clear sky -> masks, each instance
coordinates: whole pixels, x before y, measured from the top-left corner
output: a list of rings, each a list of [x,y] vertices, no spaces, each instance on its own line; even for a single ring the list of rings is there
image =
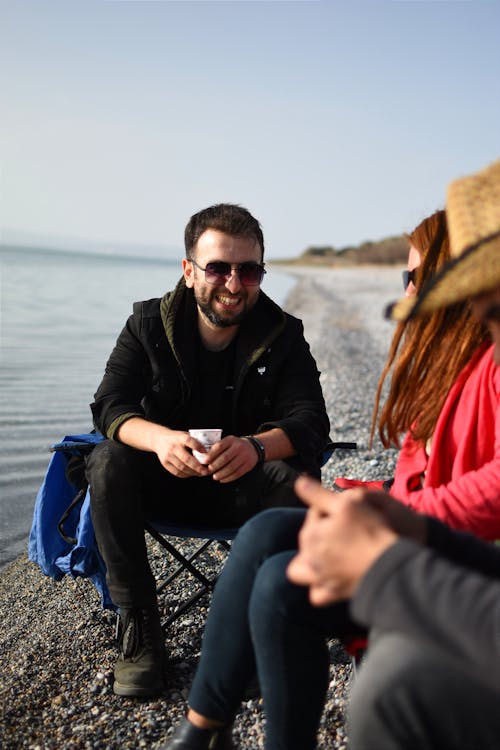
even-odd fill
[[[332,244],[337,248],[406,231],[444,203],[447,183],[454,178],[477,170],[500,156],[500,2],[496,0],[449,1],[419,0],[219,0],[0,0],[1,165],[0,201],[2,241],[65,238],[181,248],[184,226],[191,213],[218,201],[244,204],[262,222],[269,257],[295,256],[310,244]]]

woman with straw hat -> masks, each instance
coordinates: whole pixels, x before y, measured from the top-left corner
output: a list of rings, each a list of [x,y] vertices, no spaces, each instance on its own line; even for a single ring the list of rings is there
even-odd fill
[[[415,511],[432,515],[454,528],[469,531],[486,540],[500,538],[500,452],[494,451],[497,434],[500,440],[500,399],[500,374],[492,360],[492,346],[489,331],[473,315],[469,301],[465,299],[426,315],[399,322],[394,333],[386,363],[378,383],[372,422],[372,437],[378,420],[379,435],[383,446],[400,448],[390,494]],[[410,243],[409,266],[414,283],[411,296],[407,286],[406,297],[413,297],[451,260],[445,211],[438,211],[422,221],[408,237]],[[333,489],[340,490],[366,484],[358,480],[336,478]],[[390,371],[391,377],[386,399],[378,415],[381,392]],[[378,483],[368,483],[369,489]]]
[[[451,529],[429,517],[415,514],[385,494],[353,490],[336,498],[312,480],[299,479],[295,488],[310,508],[300,536],[300,551],[289,567],[288,574],[295,583],[309,586],[311,603],[320,606],[348,598],[352,618],[372,629],[369,652],[353,688],[349,716],[350,750],[492,750],[500,744],[499,682],[500,678],[500,548]],[[421,293],[416,301],[404,300],[392,307],[392,315],[398,319],[420,315],[469,297],[476,315],[489,329],[494,342],[493,360],[500,366],[500,160],[478,174],[452,182],[448,192],[447,213],[454,259]]]

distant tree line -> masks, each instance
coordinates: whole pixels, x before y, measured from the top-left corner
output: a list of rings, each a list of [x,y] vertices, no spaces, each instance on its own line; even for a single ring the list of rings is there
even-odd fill
[[[281,263],[315,265],[333,265],[331,266],[366,264],[402,264],[406,263],[408,252],[408,240],[403,235],[383,239],[379,241],[366,241],[357,246],[350,246],[339,249],[329,245],[323,246],[311,246],[307,248],[296,258],[287,260],[280,260]]]

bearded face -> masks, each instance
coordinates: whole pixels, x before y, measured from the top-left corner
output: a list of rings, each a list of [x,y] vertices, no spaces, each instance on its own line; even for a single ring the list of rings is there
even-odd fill
[[[205,277],[205,270],[207,263],[216,262],[228,263],[234,267],[249,262],[261,264],[262,254],[260,246],[250,238],[230,236],[216,230],[208,229],[199,237],[193,260],[186,259],[183,263],[186,286],[192,287],[200,315],[208,324],[217,328],[226,328],[239,325],[258,300],[261,285],[244,286],[235,268],[226,279],[221,278],[220,283],[208,283]]]

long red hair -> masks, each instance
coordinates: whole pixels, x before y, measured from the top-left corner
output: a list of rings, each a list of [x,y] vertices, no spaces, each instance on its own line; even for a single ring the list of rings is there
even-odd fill
[[[400,447],[400,437],[410,429],[414,439],[425,444],[431,437],[446,396],[457,377],[474,352],[488,337],[488,330],[474,319],[468,302],[462,302],[396,326],[386,362],[378,383],[373,411],[370,444],[372,444],[378,420],[378,430],[381,441],[386,448],[391,446]],[[418,293],[424,283],[440,269],[450,258],[450,253],[445,211],[439,210],[424,220],[407,236],[410,244],[418,250],[421,256],[421,263],[416,272],[415,285]],[[381,396],[386,377],[392,371],[388,395],[379,413]]]

